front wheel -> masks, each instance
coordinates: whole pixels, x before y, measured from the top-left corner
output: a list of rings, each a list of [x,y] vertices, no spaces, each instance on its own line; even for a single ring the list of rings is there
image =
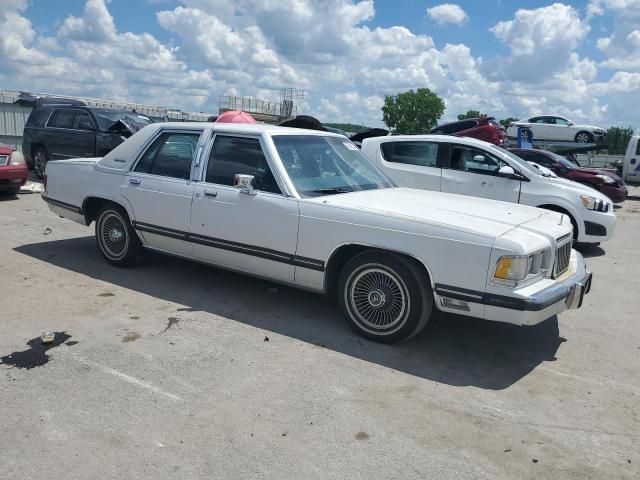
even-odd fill
[[[102,254],[109,263],[118,266],[130,266],[136,263],[140,257],[142,246],[129,220],[128,216],[122,207],[111,204],[103,206],[96,217],[95,234],[99,248]]]
[[[583,131],[580,132],[575,135],[575,142],[578,143],[592,143],[593,139],[592,140],[592,136],[589,132]]]
[[[393,343],[407,340],[421,331],[429,319],[433,305],[433,297],[427,277],[416,265],[396,255],[381,252],[369,251],[358,255],[348,262],[340,276],[338,292],[340,306],[352,326],[362,335],[372,340],[384,343]]]

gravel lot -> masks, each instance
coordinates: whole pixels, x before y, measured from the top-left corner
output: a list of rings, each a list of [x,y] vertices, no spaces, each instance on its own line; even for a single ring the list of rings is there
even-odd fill
[[[403,345],[385,346],[369,342],[352,333],[334,305],[322,297],[154,253],[136,269],[124,270],[110,266],[99,257],[91,229],[54,216],[37,194],[0,197],[0,358],[0,477],[4,479],[247,478],[325,479],[367,478],[607,479],[640,477],[640,255],[640,188],[636,187],[619,211],[616,238],[600,247],[583,250],[595,281],[582,309],[570,311],[530,329],[437,314],[420,336]],[[45,351],[37,338],[44,329],[58,331],[56,346]]]

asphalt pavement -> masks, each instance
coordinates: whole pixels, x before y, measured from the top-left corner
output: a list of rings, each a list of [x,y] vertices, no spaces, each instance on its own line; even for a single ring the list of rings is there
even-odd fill
[[[366,341],[350,330],[335,305],[324,297],[155,253],[133,270],[109,266],[98,253],[91,228],[55,216],[36,193],[0,197],[0,479],[272,479],[565,479],[640,478],[640,187],[630,187],[630,197],[618,211],[617,229],[614,240],[582,250],[594,275],[593,287],[581,309],[568,311],[535,327],[519,327],[457,316],[435,315],[421,335],[404,344],[388,346]],[[44,330],[57,332],[54,344],[44,347],[38,338]]]

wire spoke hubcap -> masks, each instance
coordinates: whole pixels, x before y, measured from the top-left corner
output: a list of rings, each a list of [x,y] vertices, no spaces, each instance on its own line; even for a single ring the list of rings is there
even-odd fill
[[[126,228],[121,218],[114,213],[107,213],[102,217],[101,224],[101,242],[104,249],[108,255],[114,258],[122,257],[126,252],[128,244],[128,238]]]
[[[377,330],[392,328],[405,319],[407,311],[407,303],[408,297],[406,288],[403,282],[390,272],[384,269],[370,267],[360,271],[353,279],[349,288],[349,298],[351,309],[357,317],[359,321],[369,328]]]

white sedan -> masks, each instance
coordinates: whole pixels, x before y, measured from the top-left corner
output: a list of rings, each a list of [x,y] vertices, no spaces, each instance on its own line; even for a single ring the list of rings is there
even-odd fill
[[[348,321],[365,337],[390,343],[407,339],[422,330],[434,309],[522,325],[536,324],[568,308],[579,308],[592,280],[582,257],[571,248],[571,224],[563,215],[531,207],[457,195],[399,188],[343,136],[331,133],[269,126],[201,123],[160,123],[147,126],[101,159],[53,160],[47,164],[44,198],[55,213],[89,226],[94,221],[98,246],[106,261],[119,266],[133,265],[144,249],[156,250],[306,289],[336,296]]]
[[[518,127],[527,127],[532,131],[534,142],[538,140],[570,142],[583,143],[593,143],[602,139],[606,134],[605,130],[596,126],[584,125],[578,125],[563,117],[545,115],[547,116],[536,116],[513,122],[509,126],[507,130],[508,137],[517,138]]]

